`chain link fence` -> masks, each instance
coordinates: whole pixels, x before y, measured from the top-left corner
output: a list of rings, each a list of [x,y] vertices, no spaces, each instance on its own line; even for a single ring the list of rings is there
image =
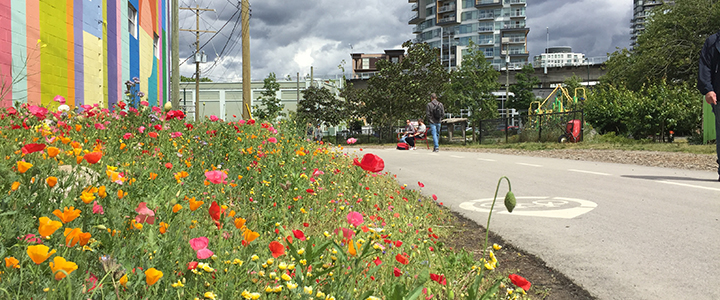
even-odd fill
[[[512,143],[527,142],[563,142],[568,141],[575,142],[583,140],[583,134],[584,114],[582,110],[568,112],[544,114],[540,115],[522,115],[504,118],[481,120],[474,129],[478,144]]]

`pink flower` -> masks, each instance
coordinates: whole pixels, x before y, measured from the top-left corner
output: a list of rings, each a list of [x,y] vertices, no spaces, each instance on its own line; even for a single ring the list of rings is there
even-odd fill
[[[46,108],[38,106],[32,105],[31,104],[28,108],[31,114],[32,114],[39,120],[44,120],[48,111]]]
[[[198,250],[196,254],[198,259],[206,259],[211,257],[215,254],[212,251],[206,248],[204,248],[199,250]]]
[[[347,144],[354,144],[358,141],[357,140],[356,138],[350,138],[348,139],[347,140]]]
[[[209,239],[206,237],[197,237],[199,238],[194,238],[189,241],[190,244],[193,249],[193,250],[197,251],[204,248],[208,248],[207,247],[209,243]]]
[[[56,95],[53,100],[57,102],[62,105],[62,104],[66,104],[66,100],[63,96],[59,95]]]
[[[270,137],[268,140],[268,142],[273,143],[277,143],[277,139],[274,137]]]
[[[244,120],[239,120],[238,123],[239,125],[243,125],[247,122]]]
[[[152,111],[159,114],[160,112],[161,114],[161,110],[160,107],[154,106],[156,107],[152,107]]]
[[[325,172],[318,170],[320,169],[315,168],[311,177],[315,177],[317,176],[325,174],[323,173]]]
[[[93,207],[93,214],[104,214],[104,210],[102,206],[97,203],[99,202],[95,201],[94,200]]]
[[[106,129],[104,125],[99,123],[95,123],[94,126],[95,128],[99,130],[103,130]]]
[[[134,136],[130,133],[125,133],[123,136],[123,138],[127,140],[128,139],[132,138]]]
[[[149,224],[154,224],[155,216],[154,218],[155,214],[154,211],[147,208],[146,203],[147,202],[141,202],[135,210],[138,214],[135,219],[137,223],[141,223],[145,222]]]
[[[205,172],[205,177],[206,175],[207,180],[215,184],[218,184],[223,183],[227,176],[228,175],[223,172],[218,170],[213,170],[215,171],[211,171]]]
[[[173,132],[172,134],[171,132],[171,137],[173,138],[177,138],[182,136],[182,133],[180,132]]]
[[[360,213],[353,211],[354,212],[350,212],[347,216],[347,219],[348,223],[349,223],[356,227],[363,223],[363,217]]]
[[[141,126],[138,128],[138,132],[142,134],[146,128],[143,126]]]
[[[145,106],[145,107],[149,106],[149,102],[147,101],[140,101],[140,105]]]
[[[211,115],[209,118],[210,120],[214,122],[219,120],[219,118],[215,115]]]

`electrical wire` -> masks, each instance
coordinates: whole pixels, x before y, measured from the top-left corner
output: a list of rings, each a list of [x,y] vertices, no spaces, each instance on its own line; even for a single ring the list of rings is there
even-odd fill
[[[198,50],[193,52],[193,54],[182,61],[179,65],[183,65],[186,62],[192,57],[193,57],[201,50],[216,36],[225,28],[240,11],[240,9],[238,9],[230,18],[219,30],[215,32],[215,34],[211,37],[201,46],[200,46]]]

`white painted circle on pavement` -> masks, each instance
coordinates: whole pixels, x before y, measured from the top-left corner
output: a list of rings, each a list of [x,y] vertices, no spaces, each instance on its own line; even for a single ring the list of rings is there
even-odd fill
[[[560,197],[552,197],[542,196],[536,197],[528,196],[526,197],[516,197],[517,203],[512,213],[507,212],[503,202],[505,198],[498,198],[493,209],[495,214],[506,214],[524,216],[572,219],[588,212],[597,207],[596,203],[588,200]],[[464,210],[489,213],[493,198],[473,200],[461,203],[459,207]]]

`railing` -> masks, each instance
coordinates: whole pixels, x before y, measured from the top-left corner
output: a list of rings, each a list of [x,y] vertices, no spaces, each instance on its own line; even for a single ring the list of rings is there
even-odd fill
[[[476,0],[475,5],[493,4],[501,4],[503,3],[499,0]]]
[[[502,39],[502,43],[523,43],[527,40],[523,37],[503,37]]]
[[[365,80],[370,78],[379,73],[377,72],[364,72],[362,73],[356,73],[352,75],[352,79],[361,79]]]
[[[438,9],[438,13],[444,13],[449,11],[453,11],[456,10],[456,6],[454,5],[445,5],[447,6],[442,6],[439,8]]]
[[[482,26],[484,27],[478,27],[478,32],[490,32],[494,31],[494,27],[490,26],[488,27]]]
[[[409,22],[411,21],[419,18],[419,13],[416,13],[408,19],[408,23]]]
[[[526,2],[526,0],[506,0],[506,3],[513,4],[525,4]]]
[[[510,24],[506,25],[503,25],[503,29],[521,29],[526,28],[526,24]]]
[[[526,16],[524,12],[512,12],[508,15],[511,17],[524,17]]]
[[[495,14],[479,14],[478,17],[479,20],[486,19],[494,19],[494,18],[499,16],[500,15],[496,16]]]
[[[510,50],[509,53],[511,55],[527,55],[528,53],[527,51],[523,50]],[[502,50],[501,53],[503,55],[507,55],[508,53],[508,51],[506,50]]]
[[[511,117],[495,119],[488,119],[479,121],[474,127],[476,131],[477,139],[477,143],[484,144],[534,142],[578,142],[583,141],[584,121],[584,115],[583,110],[576,110],[562,113],[537,114],[529,115],[515,115]],[[574,128],[577,124],[581,128]]]
[[[456,21],[456,17],[454,16],[450,17],[446,17],[439,20],[438,20],[437,24],[438,23],[452,22]]]

